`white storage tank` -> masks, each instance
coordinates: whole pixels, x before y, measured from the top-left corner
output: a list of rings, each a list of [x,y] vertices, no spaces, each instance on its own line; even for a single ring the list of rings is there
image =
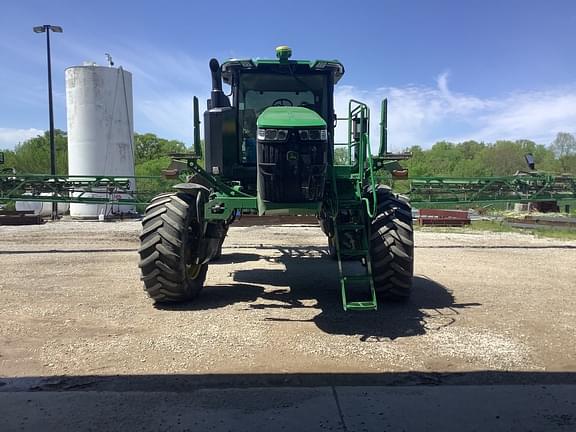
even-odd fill
[[[51,216],[52,212],[52,202],[34,201],[15,201],[15,209],[18,211],[33,211],[35,215],[39,215],[43,217]],[[57,214],[62,215],[66,214],[69,210],[70,203],[62,202],[57,203]],[[44,193],[40,196],[51,196],[51,193]]]
[[[119,68],[91,65],[68,67],[65,72],[66,82],[68,153],[69,174],[84,176],[134,176],[133,116],[132,79],[131,73]],[[70,216],[77,218],[98,218],[102,213],[107,217],[115,214],[135,212],[135,206],[102,204],[83,204],[71,203],[70,208]],[[134,190],[134,182],[132,181],[130,190]],[[83,196],[92,196],[87,193]]]

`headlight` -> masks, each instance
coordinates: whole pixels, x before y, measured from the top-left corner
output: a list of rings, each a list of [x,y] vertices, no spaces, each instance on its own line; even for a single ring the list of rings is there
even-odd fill
[[[288,135],[288,131],[284,129],[257,129],[257,137],[259,140],[274,141],[285,141]]]
[[[288,131],[286,130],[281,130],[283,129],[279,130],[278,129],[277,139],[280,141],[285,141],[288,135]]]
[[[288,130],[284,129],[267,129],[259,128],[257,131],[257,137],[259,140],[270,141],[285,141],[288,137]],[[301,141],[327,141],[327,129],[304,129],[298,131],[299,137]]]
[[[326,141],[327,139],[327,130],[325,129],[311,129],[309,130],[300,130],[299,133],[300,140],[305,141],[309,140],[318,141]]]

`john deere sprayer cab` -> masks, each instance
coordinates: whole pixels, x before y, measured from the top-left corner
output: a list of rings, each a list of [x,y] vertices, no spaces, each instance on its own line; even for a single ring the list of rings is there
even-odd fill
[[[377,308],[377,298],[405,299],[410,295],[413,271],[413,238],[411,209],[407,200],[375,182],[375,170],[393,171],[401,168],[397,161],[404,156],[388,154],[386,143],[386,103],[382,105],[380,146],[378,156],[371,156],[369,133],[370,114],[367,105],[353,100],[349,102],[348,117],[337,119],[334,110],[334,87],[344,73],[344,66],[336,60],[305,61],[292,59],[289,47],[278,47],[276,60],[228,60],[221,65],[214,58],[209,63],[212,79],[212,91],[204,117],[204,152],[200,143],[198,104],[195,98],[195,155],[174,155],[172,166],[164,174],[186,178],[186,182],[176,185],[175,191],[157,195],[146,209],[141,236],[140,265],[146,292],[157,302],[189,301],[196,298],[204,285],[210,261],[219,257],[228,228],[238,216],[248,213],[263,215],[316,215],[327,238],[330,254],[338,263],[341,296],[345,310],[373,310]],[[343,144],[334,144],[334,132],[337,121],[348,123],[348,141]],[[229,96],[222,91],[222,81],[231,87]]]

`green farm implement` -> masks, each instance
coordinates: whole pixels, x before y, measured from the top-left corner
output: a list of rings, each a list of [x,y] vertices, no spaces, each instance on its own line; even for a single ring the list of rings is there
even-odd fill
[[[376,310],[378,299],[402,300],[410,297],[413,275],[413,234],[411,205],[406,197],[393,192],[385,183],[392,183],[405,172],[399,162],[411,155],[389,153],[387,149],[386,100],[381,104],[379,152],[372,156],[370,141],[370,111],[365,103],[349,100],[347,118],[337,118],[334,109],[334,87],[345,72],[343,65],[335,60],[290,60],[291,49],[279,46],[276,60],[232,59],[220,65],[215,58],[210,61],[212,89],[204,116],[204,150],[200,141],[198,100],[194,98],[195,155],[174,155],[172,166],[164,173],[169,176],[186,176],[187,181],[175,186],[176,191],[157,195],[146,208],[141,236],[140,266],[146,292],[157,302],[193,301],[202,289],[210,261],[219,258],[228,227],[242,214],[275,215],[315,215],[327,238],[330,254],[337,262],[344,310]],[[510,177],[477,179],[411,178],[408,193],[418,207],[452,207],[499,202],[520,202],[576,199],[575,178],[532,173]],[[348,126],[347,143],[335,143],[335,124],[344,120]],[[222,91],[222,81],[230,86],[230,98]]]
[[[376,310],[378,297],[405,299],[410,295],[413,271],[413,238],[411,208],[408,200],[376,182],[375,171],[400,169],[397,159],[406,156],[389,154],[386,149],[385,114],[382,118],[382,136],[379,155],[371,156],[369,139],[370,113],[366,103],[350,100],[347,118],[337,120],[334,110],[334,87],[344,73],[344,66],[336,60],[303,61],[290,59],[291,49],[279,46],[276,60],[229,60],[220,65],[216,58],[210,61],[212,91],[204,117],[205,146],[202,152],[200,141],[198,103],[195,98],[195,156],[175,155],[172,166],[164,174],[175,176],[187,175],[188,181],[175,186],[176,191],[157,195],[146,208],[141,236],[140,266],[146,292],[157,302],[189,301],[196,298],[203,286],[210,261],[218,258],[229,226],[242,214],[275,215],[315,215],[328,239],[330,253],[338,263],[341,296],[345,310]],[[333,142],[336,121],[347,121],[349,139],[343,145]],[[334,151],[340,145],[347,155],[345,163],[335,163]],[[222,81],[230,86],[231,98],[222,91]],[[197,162],[202,154],[204,167]]]
[[[210,262],[219,258],[229,226],[243,214],[316,216],[327,239],[329,253],[338,265],[340,292],[345,310],[375,310],[379,299],[403,300],[410,296],[413,274],[413,250],[412,207],[448,208],[550,200],[573,205],[576,200],[576,180],[573,176],[553,175],[535,171],[507,177],[467,178],[409,178],[399,162],[411,155],[389,153],[387,147],[387,103],[383,100],[380,118],[380,137],[377,155],[371,155],[370,130],[370,111],[367,105],[355,100],[349,101],[347,116],[340,118],[334,113],[334,88],[344,73],[344,66],[336,60],[291,60],[291,49],[279,46],[276,59],[233,59],[220,64],[215,58],[210,61],[212,89],[204,116],[204,147],[201,142],[198,100],[194,97],[194,154],[176,154],[163,177],[174,179],[174,190],[151,197],[161,181],[158,177],[129,177],[18,175],[8,170],[0,171],[0,201],[52,201],[82,203],[147,205],[142,223],[139,267],[145,290],[154,301],[161,303],[195,300],[203,287]],[[335,125],[344,121],[348,131],[346,143],[335,142]],[[389,185],[401,184],[411,200],[394,192]],[[231,87],[228,96],[222,91],[223,82]]]

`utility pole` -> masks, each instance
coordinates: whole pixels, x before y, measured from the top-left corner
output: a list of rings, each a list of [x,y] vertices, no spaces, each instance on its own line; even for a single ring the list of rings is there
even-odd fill
[[[54,177],[56,174],[56,153],[54,131],[53,104],[52,87],[51,64],[50,41],[50,31],[58,33],[62,33],[62,28],[58,26],[46,25],[33,27],[33,31],[36,33],[46,33],[47,58],[48,72],[48,90],[49,112],[49,128],[50,150],[50,174]],[[57,220],[58,216],[57,209],[57,201],[52,201],[52,220]]]

